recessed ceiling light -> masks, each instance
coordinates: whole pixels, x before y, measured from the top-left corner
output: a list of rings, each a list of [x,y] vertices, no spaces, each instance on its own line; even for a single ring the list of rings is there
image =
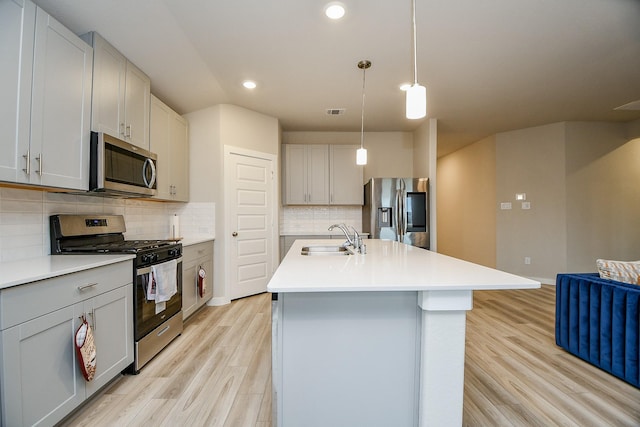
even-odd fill
[[[325,15],[331,19],[336,20],[342,18],[345,14],[345,8],[341,3],[337,2],[332,2],[327,4],[325,8]]]
[[[248,89],[254,89],[257,87],[256,82],[247,80],[242,83],[243,86]]]

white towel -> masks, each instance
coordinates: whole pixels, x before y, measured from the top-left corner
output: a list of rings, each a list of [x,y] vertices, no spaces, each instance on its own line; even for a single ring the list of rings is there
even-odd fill
[[[157,304],[168,300],[177,293],[177,260],[172,260],[151,267],[151,272],[152,276],[155,280],[156,286],[155,300]]]

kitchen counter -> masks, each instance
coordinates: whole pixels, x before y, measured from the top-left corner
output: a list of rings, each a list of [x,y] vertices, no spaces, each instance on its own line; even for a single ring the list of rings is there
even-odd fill
[[[377,425],[412,426],[462,426],[466,311],[473,309],[473,290],[530,289],[541,287],[539,282],[393,241],[366,240],[367,254],[301,256],[301,247],[308,245],[336,245],[336,240],[296,240],[266,288],[274,294],[272,312],[272,372],[275,408],[274,425],[280,427],[304,425],[348,425],[352,427]]]
[[[62,255],[44,256],[21,260],[4,262],[0,263],[0,289],[11,287],[67,274],[116,263],[135,258],[135,255],[129,254],[107,255],[102,254],[98,255]]]
[[[199,235],[201,236],[184,237],[180,242],[184,246],[188,246],[201,243],[215,240],[214,236],[204,235]]]
[[[367,251],[366,255],[324,256],[306,256],[300,254],[302,246],[336,246],[340,244],[335,240],[296,240],[272,278],[266,289],[270,292],[324,292],[375,291],[472,290],[521,289],[540,287],[541,283],[504,272],[397,242],[373,239],[365,240]]]

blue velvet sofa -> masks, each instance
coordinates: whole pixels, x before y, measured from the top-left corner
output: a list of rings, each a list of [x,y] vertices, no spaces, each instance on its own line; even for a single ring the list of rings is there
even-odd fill
[[[639,318],[640,286],[600,278],[596,272],[586,274],[558,274],[556,282],[556,317],[555,330],[556,344],[571,353],[635,386],[640,388],[640,365]]]

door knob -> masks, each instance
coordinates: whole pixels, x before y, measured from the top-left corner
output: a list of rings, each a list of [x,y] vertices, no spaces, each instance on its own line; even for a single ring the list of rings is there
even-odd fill
[[[235,237],[239,234],[238,233],[234,231],[232,234],[233,237]]]

